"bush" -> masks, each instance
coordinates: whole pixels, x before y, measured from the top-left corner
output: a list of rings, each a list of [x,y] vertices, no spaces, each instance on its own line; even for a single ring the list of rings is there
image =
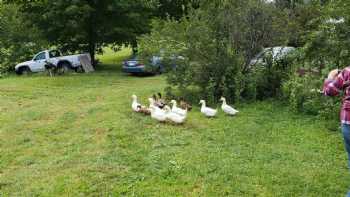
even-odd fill
[[[341,98],[339,97],[335,98],[325,97],[320,91],[323,81],[319,76],[315,76],[311,74],[308,74],[304,76],[300,76],[296,73],[290,80],[283,84],[283,88],[284,98],[287,102],[292,110],[296,112],[299,112],[318,116],[326,121],[330,129],[331,128],[337,128],[337,125],[339,125],[339,112],[341,104]]]
[[[245,87],[243,92],[242,97],[248,100],[262,100],[270,98],[279,98],[283,95],[282,90],[282,86],[284,81],[288,81],[289,78],[292,72],[293,59],[296,57],[295,53],[291,53],[281,59],[273,61],[270,53],[265,59],[264,64],[260,64],[254,65],[252,67],[247,74],[244,81]]]
[[[341,104],[341,97],[337,97],[333,98],[324,96],[322,92],[323,84],[328,72],[333,69],[335,65],[331,58],[321,60],[321,57],[316,57],[308,56],[310,53],[309,43],[296,55],[298,55],[293,63],[292,69],[293,71],[291,76],[288,80],[284,82],[282,90],[284,99],[293,111],[307,114],[317,116],[325,120],[327,127],[334,130],[339,124],[339,112]],[[327,65],[322,63],[327,61]]]

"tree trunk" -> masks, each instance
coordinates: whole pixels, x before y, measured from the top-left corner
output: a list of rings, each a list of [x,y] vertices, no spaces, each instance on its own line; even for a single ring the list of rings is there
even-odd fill
[[[91,62],[94,68],[96,68],[96,65],[95,52],[96,47],[94,46],[96,46],[94,42],[92,41],[90,41],[89,44],[89,53],[91,58]]]
[[[96,69],[97,63],[95,57],[96,52],[97,34],[95,29],[96,19],[96,11],[94,10],[91,12],[90,13],[89,20],[87,21],[88,25],[88,47],[91,58],[92,64],[95,69]],[[91,8],[96,8],[97,4],[97,2],[95,1],[89,1],[91,0],[87,1]]]
[[[138,45],[136,39],[134,41],[133,40],[131,44],[132,48],[132,51],[133,55],[137,55],[138,51]]]

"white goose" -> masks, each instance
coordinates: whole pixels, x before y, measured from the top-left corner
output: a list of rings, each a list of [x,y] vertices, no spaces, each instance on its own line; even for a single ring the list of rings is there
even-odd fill
[[[138,112],[139,112],[140,108],[142,107],[140,103],[137,102],[137,96],[136,95],[132,95],[132,101],[133,99],[132,103],[132,107],[131,105],[133,111]]]
[[[227,106],[226,99],[224,97],[220,97],[222,98],[220,99],[223,103],[221,107],[224,112],[229,115],[233,115],[232,116],[238,113],[239,111],[228,105]]]
[[[186,118],[186,116],[183,116],[176,113],[172,112],[169,106],[165,106],[166,116],[166,118],[172,122],[177,124],[181,124],[185,122]]]
[[[149,107],[153,107],[152,106],[156,107],[155,104],[155,100],[152,98],[148,98],[149,103],[150,103]]]
[[[155,100],[152,98],[150,98],[148,99],[150,104],[149,108],[151,112],[151,117],[156,120],[162,122],[166,121],[166,115],[165,111],[159,108],[155,105]]]
[[[150,109],[151,113],[151,117],[156,120],[160,122],[162,122],[166,121],[167,117],[166,113],[164,113],[166,112],[154,106],[151,106]]]
[[[201,109],[201,113],[202,113],[207,117],[212,117],[216,116],[217,112],[217,110],[207,107],[206,108],[206,104],[205,100],[200,100],[200,103],[198,103],[202,105]]]
[[[175,100],[171,100],[172,106],[171,112],[175,113],[181,116],[186,116],[187,114],[187,110],[182,109],[177,107],[177,102]]]

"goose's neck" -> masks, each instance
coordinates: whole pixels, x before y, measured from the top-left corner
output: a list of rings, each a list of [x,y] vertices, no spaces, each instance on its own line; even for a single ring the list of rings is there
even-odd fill
[[[223,105],[227,105],[226,100],[223,100]]]

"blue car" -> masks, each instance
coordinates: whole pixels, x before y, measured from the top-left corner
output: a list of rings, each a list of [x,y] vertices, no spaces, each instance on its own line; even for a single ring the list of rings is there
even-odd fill
[[[161,63],[161,58],[157,56],[153,56],[150,61],[147,62],[147,67],[144,61],[140,60],[139,60],[137,56],[134,56],[134,57],[128,60],[124,61],[123,66],[123,72],[127,73],[136,74],[153,74],[162,73],[164,70],[164,68],[162,64]]]

